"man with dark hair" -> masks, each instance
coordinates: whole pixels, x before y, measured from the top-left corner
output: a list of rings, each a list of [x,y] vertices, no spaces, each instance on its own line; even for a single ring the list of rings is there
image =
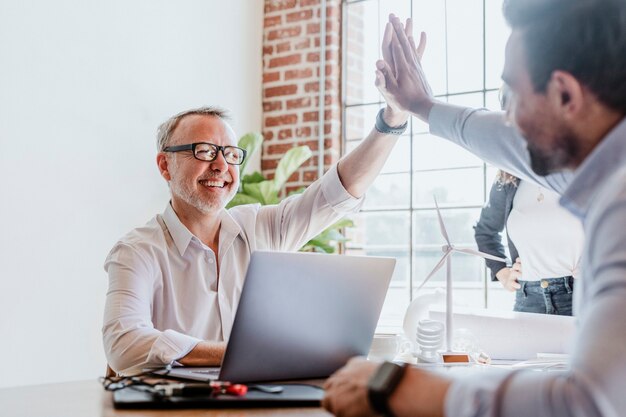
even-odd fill
[[[433,98],[422,70],[413,39],[406,36],[402,23],[392,15],[383,42],[384,60],[376,63],[385,80],[379,87],[386,99],[429,123],[431,132],[466,148],[491,163],[525,180],[537,182],[562,193],[561,204],[582,220],[586,236],[581,280],[575,292],[574,311],[580,322],[568,372],[524,372],[482,373],[473,378],[453,380],[418,369],[387,363],[380,365],[355,358],[327,381],[324,406],[336,415],[349,416],[382,414],[401,416],[586,416],[626,416],[626,319],[626,156],[626,2],[622,0],[509,0],[503,10],[512,30],[507,46],[503,78],[515,95],[506,114],[466,108],[440,103]]]

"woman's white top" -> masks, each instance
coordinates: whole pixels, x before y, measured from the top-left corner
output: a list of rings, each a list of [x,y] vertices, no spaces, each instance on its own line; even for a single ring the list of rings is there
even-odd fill
[[[576,277],[578,273],[579,262],[583,247],[584,235],[582,224],[578,219],[559,205],[559,195],[552,191],[526,181],[520,181],[507,222],[508,233],[519,253],[522,267],[522,280],[529,281],[572,275]]]

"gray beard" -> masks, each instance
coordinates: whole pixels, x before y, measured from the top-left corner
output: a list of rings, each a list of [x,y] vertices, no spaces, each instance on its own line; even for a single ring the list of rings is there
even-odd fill
[[[223,205],[221,200],[217,198],[211,201],[202,200],[198,195],[184,185],[178,182],[170,181],[170,187],[172,194],[178,197],[186,203],[194,207],[201,212],[205,214],[209,214],[220,210],[233,198],[234,192],[231,192],[232,196],[230,194]]]

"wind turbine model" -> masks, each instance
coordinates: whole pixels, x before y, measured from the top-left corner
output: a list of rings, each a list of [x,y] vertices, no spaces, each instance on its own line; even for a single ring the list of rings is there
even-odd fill
[[[451,257],[453,252],[459,252],[497,261],[506,262],[506,259],[501,258],[484,253],[474,249],[468,248],[456,247],[451,243],[437,203],[436,197],[434,197],[440,229],[446,243],[442,248],[444,254],[437,264],[416,290],[419,291],[442,266],[446,263],[446,323],[445,327],[446,335],[446,353],[451,353],[452,343],[452,312],[453,308],[452,297]]]

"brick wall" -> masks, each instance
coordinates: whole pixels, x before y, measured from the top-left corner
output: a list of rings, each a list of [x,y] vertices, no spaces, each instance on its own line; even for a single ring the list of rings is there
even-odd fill
[[[304,164],[302,169],[292,175],[287,184],[287,192],[309,184],[318,177],[318,151],[320,38],[321,0],[265,0],[263,46],[263,134],[265,138],[262,155],[261,166],[264,175],[271,178],[279,160],[286,151],[295,146],[308,145],[313,152],[313,157]],[[341,152],[341,0],[326,0],[326,27],[324,139],[323,149],[325,170],[339,159]]]

